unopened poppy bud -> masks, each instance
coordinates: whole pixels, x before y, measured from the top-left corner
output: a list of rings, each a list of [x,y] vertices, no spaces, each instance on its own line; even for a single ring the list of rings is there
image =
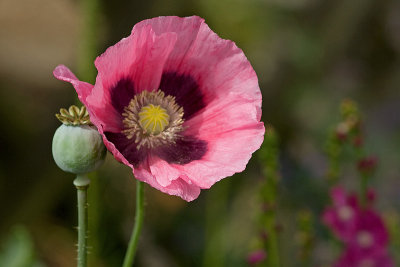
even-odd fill
[[[52,149],[53,157],[56,163],[62,170],[76,174],[81,174],[93,171],[99,167],[103,162],[107,151],[103,143],[102,138],[94,126],[90,125],[90,120],[85,108],[78,109],[76,106],[71,106],[69,110],[61,109],[59,114],[57,116],[63,123],[56,131],[53,138]]]

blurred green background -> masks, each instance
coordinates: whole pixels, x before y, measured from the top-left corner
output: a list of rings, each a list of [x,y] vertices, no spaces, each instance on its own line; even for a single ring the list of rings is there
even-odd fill
[[[349,97],[357,101],[364,116],[367,150],[379,157],[379,168],[373,184],[378,192],[378,207],[383,213],[400,209],[400,2],[396,0],[194,0],[100,1],[97,6],[93,0],[1,0],[0,6],[0,175],[0,266],[74,266],[76,255],[76,201],[72,175],[64,173],[55,165],[51,153],[52,136],[59,123],[54,115],[62,107],[67,107],[77,101],[75,92],[71,85],[56,80],[51,74],[57,64],[67,64],[82,80],[93,81],[95,69],[92,63],[95,56],[129,34],[134,24],[144,19],[162,15],[201,16],[220,37],[233,40],[245,53],[258,75],[263,97],[263,122],[273,124],[280,136],[280,163],[283,178],[279,187],[279,201],[278,218],[282,224],[281,239],[283,266],[298,266],[292,236],[296,233],[295,216],[299,210],[310,209],[316,221],[327,199],[326,190],[321,189],[327,165],[323,147],[329,131],[339,119],[338,106],[343,98]],[[253,248],[257,236],[258,192],[262,179],[259,162],[253,156],[245,172],[223,180],[201,194],[197,200],[187,203],[176,197],[166,195],[146,186],[145,225],[139,248],[136,266],[246,266],[246,256]],[[133,223],[135,187],[130,168],[117,163],[109,154],[106,163],[92,179],[90,194],[90,266],[120,266]],[[335,255],[324,242],[324,230],[316,229],[322,240],[316,243],[312,259],[313,267],[331,263]],[[354,190],[358,184],[353,171],[345,171],[342,182]]]

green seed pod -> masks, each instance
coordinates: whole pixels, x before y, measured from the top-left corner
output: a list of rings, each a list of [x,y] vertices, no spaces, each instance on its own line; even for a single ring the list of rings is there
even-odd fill
[[[107,151],[102,141],[102,137],[98,132],[95,127],[91,126],[84,106],[81,110],[74,106],[70,106],[69,113],[63,108],[57,116],[64,124],[57,129],[53,137],[52,148],[53,157],[56,163],[62,170],[76,174],[81,174],[93,171],[99,167],[103,162]]]

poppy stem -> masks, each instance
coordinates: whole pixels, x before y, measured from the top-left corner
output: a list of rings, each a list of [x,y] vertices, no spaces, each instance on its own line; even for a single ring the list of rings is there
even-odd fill
[[[87,267],[87,239],[88,217],[87,192],[90,182],[90,181],[86,174],[78,174],[76,178],[73,182],[77,190],[78,217],[78,250],[77,267]]]
[[[126,253],[125,258],[123,263],[123,267],[131,267],[134,261],[138,243],[139,237],[143,223],[144,215],[144,183],[138,180],[137,179],[136,188],[136,204],[135,219],[135,223]]]

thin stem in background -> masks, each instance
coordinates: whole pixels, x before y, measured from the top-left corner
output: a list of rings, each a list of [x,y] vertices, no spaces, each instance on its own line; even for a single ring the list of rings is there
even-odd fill
[[[83,14],[83,25],[81,34],[79,50],[78,63],[78,72],[81,79],[91,83],[94,83],[96,75],[96,70],[94,65],[94,61],[98,54],[98,39],[100,26],[99,24],[100,4],[100,0],[82,0],[81,3],[81,11]]]
[[[278,185],[280,178],[279,172],[278,151],[279,151],[278,144],[278,137],[274,129],[271,125],[267,125],[263,144],[259,152],[260,163],[263,165],[262,172],[265,180],[263,185],[260,190],[263,209],[263,212],[261,216],[261,220],[265,231],[266,231],[266,237],[264,244],[267,256],[266,259],[266,266],[276,267],[280,267],[279,238],[277,228],[277,197]]]
[[[228,198],[230,186],[230,180],[224,180],[213,186],[213,189],[207,192],[205,211],[205,245],[203,259],[203,267],[214,266],[225,266],[227,244],[225,243],[226,237],[225,239],[228,213]]]
[[[77,267],[87,267],[87,239],[88,217],[87,191],[90,181],[86,175],[77,175],[77,176],[73,183],[77,189],[78,218],[78,250]]]
[[[144,183],[138,180],[137,179],[136,190],[136,204],[135,219],[135,223],[134,227],[125,257],[123,264],[123,267],[131,267],[134,261],[138,243],[139,238],[143,223],[144,215]]]

